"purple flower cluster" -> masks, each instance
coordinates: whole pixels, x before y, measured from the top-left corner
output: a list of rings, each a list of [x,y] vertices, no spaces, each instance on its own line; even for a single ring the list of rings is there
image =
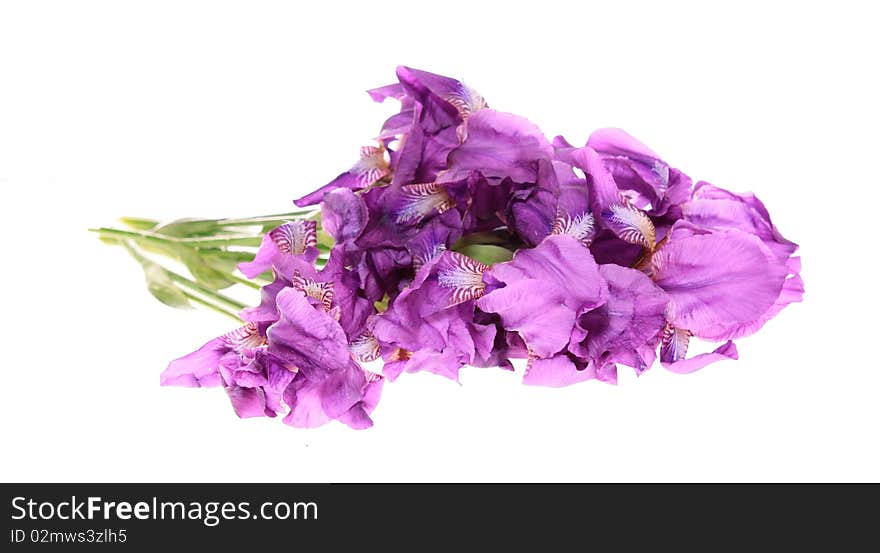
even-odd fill
[[[281,415],[292,426],[313,427],[335,418],[355,428],[368,427],[385,378],[393,381],[403,372],[428,371],[456,379],[462,365],[512,367],[510,359],[527,359],[524,383],[560,387],[592,378],[615,384],[619,364],[643,373],[659,357],[662,365],[673,372],[689,373],[717,360],[738,358],[733,340],[753,333],[788,304],[802,300],[803,288],[796,245],[780,235],[763,204],[752,194],[738,194],[689,178],[621,129],[595,131],[584,146],[574,146],[559,136],[551,141],[528,119],[491,109],[479,93],[458,80],[400,66],[397,83],[370,91],[375,100],[397,99],[402,109],[383,124],[375,146],[363,148],[359,161],[328,184],[295,202],[298,206],[321,205],[321,231],[334,239],[324,266],[316,268],[318,227],[314,221],[292,221],[268,233],[254,261],[239,266],[248,277],[272,269],[275,281],[263,288],[261,305],[242,312],[246,325],[171,363],[161,378],[164,384],[225,387],[239,416]],[[722,343],[713,352],[687,357],[691,337]],[[362,363],[384,360],[383,376],[364,370]]]

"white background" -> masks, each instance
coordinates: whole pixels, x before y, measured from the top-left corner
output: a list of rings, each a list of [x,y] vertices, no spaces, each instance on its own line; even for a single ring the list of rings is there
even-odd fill
[[[16,481],[515,481],[674,480],[771,481],[880,480],[880,364],[877,359],[878,72],[876,19],[861,2],[737,2],[725,7],[665,2],[478,3],[445,1],[427,3],[333,2],[3,2],[0,6],[0,188],[2,211],[2,375],[0,479]],[[461,386],[430,374],[405,375],[386,387],[371,430],[356,432],[336,423],[310,432],[286,427],[278,419],[237,420],[221,390],[161,388],[157,378],[167,362],[230,328],[225,319],[209,312],[171,310],[147,296],[139,268],[123,251],[103,246],[86,228],[114,224],[115,217],[247,216],[288,210],[291,199],[329,180],[349,165],[394,107],[373,104],[363,90],[391,82],[398,63],[459,77],[481,91],[494,108],[528,116],[546,131],[580,143],[599,126],[623,127],[688,174],[734,190],[758,192],[786,236],[802,244],[806,301],[789,307],[758,334],[739,342],[741,358],[681,377],[657,367],[637,380],[626,371],[618,388],[593,381],[560,390],[520,386],[517,375],[497,370],[464,369]]]

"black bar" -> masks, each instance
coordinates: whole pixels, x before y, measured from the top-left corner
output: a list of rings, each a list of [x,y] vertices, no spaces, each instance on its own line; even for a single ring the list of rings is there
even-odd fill
[[[875,527],[879,510],[877,486],[839,485],[789,485],[435,484],[3,484],[4,522],[1,551],[15,551],[33,547],[67,550],[103,548],[140,550],[145,547],[188,547],[255,548],[268,546],[311,551],[381,551],[397,545],[413,551],[433,550],[441,546],[464,552],[480,547],[496,551],[503,545],[539,547],[538,551],[595,547],[610,540],[615,551],[650,544],[653,548],[691,545],[709,552],[737,544],[751,551],[773,546],[788,550],[799,541],[814,547],[826,543],[838,552],[845,544],[877,546]],[[88,517],[92,497],[93,518],[64,520],[78,504],[77,516]]]

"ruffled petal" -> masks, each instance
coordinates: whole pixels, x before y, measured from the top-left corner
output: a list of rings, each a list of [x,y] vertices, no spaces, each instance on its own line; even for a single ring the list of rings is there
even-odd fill
[[[669,320],[674,326],[689,330],[696,336],[717,336],[736,331],[739,325],[757,320],[773,306],[780,294],[787,272],[786,265],[772,261],[756,237],[737,231],[687,236],[672,239],[653,256],[654,280],[670,295]]]
[[[230,349],[222,336],[210,341],[194,352],[180,358],[171,361],[160,377],[160,384],[164,386],[203,387],[211,387],[220,385],[221,381],[218,369],[220,360]]]
[[[537,248],[518,250],[512,261],[495,265],[487,272],[485,280],[493,283],[490,291],[477,301],[477,306],[485,312],[498,313],[505,329],[519,333],[529,348],[540,357],[549,357],[562,350],[568,342],[578,313],[603,305],[608,295],[608,287],[588,249],[570,235],[548,236]]]
[[[351,359],[346,335],[339,323],[328,314],[315,308],[303,294],[289,287],[277,295],[277,303],[279,311],[279,321],[268,328],[269,352],[302,370],[322,374],[346,370]]]
[[[671,362],[661,360],[661,364],[670,371],[682,374],[690,373],[700,369],[713,362],[725,360],[734,360],[738,359],[738,353],[735,345],[731,340],[716,349],[712,352],[697,355],[693,357]]]
[[[565,355],[556,355],[549,358],[537,358],[530,361],[523,378],[523,384],[537,386],[562,387],[596,378],[596,371],[590,366],[579,370],[571,359]]]
[[[536,182],[538,160],[550,160],[554,154],[552,146],[536,125],[521,117],[511,114],[485,109],[471,115],[467,124],[467,138],[461,145],[449,154],[448,162],[451,170],[458,172],[478,171],[486,177],[498,179],[509,178],[515,182]]]

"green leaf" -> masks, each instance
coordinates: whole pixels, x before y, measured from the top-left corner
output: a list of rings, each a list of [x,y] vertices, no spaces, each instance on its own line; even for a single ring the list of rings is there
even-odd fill
[[[114,246],[118,246],[123,244],[123,240],[119,238],[109,236],[105,236],[99,235],[98,237],[101,242],[107,245]]]
[[[220,290],[228,287],[234,284],[234,280],[227,276],[234,268],[234,264],[230,265],[228,273],[226,271],[222,261],[200,255],[199,250],[183,249],[179,249],[179,257],[185,265],[196,281],[213,290]]]
[[[511,260],[513,256],[513,251],[496,245],[478,244],[472,244],[456,249],[459,253],[481,262],[487,265],[491,265],[495,263],[505,262]]]
[[[139,230],[149,230],[155,228],[159,223],[158,221],[144,218],[128,217],[122,217],[118,220],[126,226],[132,229]]]
[[[140,259],[141,263],[143,267],[148,291],[159,301],[169,306],[177,308],[191,308],[192,306],[184,293],[170,278],[165,270],[159,265],[144,259]]]
[[[156,227],[152,229],[154,232],[169,236],[184,238],[190,237],[209,236],[219,234],[222,229],[218,224],[216,220],[211,220],[188,218],[176,220]]]
[[[202,255],[214,259],[227,261],[235,265],[242,262],[249,262],[253,260],[255,256],[255,252],[251,251],[239,251],[225,250],[217,248],[198,248]]]

